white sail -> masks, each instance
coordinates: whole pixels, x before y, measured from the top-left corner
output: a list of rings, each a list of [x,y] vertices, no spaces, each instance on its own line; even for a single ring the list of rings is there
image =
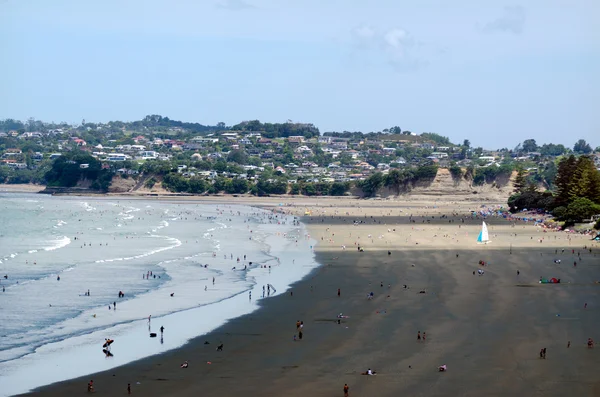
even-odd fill
[[[477,240],[478,243],[486,243],[490,242],[489,237],[487,226],[484,221],[482,224],[482,228]]]

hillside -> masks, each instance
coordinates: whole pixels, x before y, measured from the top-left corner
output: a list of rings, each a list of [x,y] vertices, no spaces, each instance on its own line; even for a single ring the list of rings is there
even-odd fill
[[[401,193],[398,197],[416,199],[422,198],[430,201],[433,198],[439,197],[445,200],[464,200],[483,201],[506,202],[514,190],[514,183],[516,176],[516,172],[513,172],[510,178],[506,180],[498,180],[490,184],[486,183],[480,186],[473,185],[472,181],[462,178],[458,181],[454,180],[449,170],[444,168],[439,168],[435,178],[430,182],[420,184],[412,188],[409,192]],[[380,190],[378,197],[386,198],[396,196],[396,192],[386,188]]]

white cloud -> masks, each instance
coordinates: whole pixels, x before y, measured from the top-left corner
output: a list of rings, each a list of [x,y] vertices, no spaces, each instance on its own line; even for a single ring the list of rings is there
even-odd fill
[[[248,3],[243,0],[220,0],[216,5],[218,8],[232,10],[240,10],[244,9],[257,8],[253,5]]]
[[[508,6],[504,8],[504,12],[502,16],[486,24],[483,29],[485,33],[502,32],[506,32],[516,34],[521,34],[523,30],[526,18],[525,8],[519,6]]]
[[[399,71],[413,71],[419,69],[427,64],[423,50],[425,46],[417,41],[408,31],[402,28],[394,28],[383,31],[379,31],[367,26],[362,26],[352,30],[353,42],[363,49],[366,48],[380,53],[385,60],[395,69]],[[370,57],[374,52],[369,52]]]

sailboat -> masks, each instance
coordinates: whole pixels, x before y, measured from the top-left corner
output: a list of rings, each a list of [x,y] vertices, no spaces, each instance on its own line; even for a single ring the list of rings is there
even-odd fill
[[[484,244],[486,244],[490,242],[489,237],[487,226],[485,222],[482,223],[482,228],[479,234],[477,239],[477,243]]]

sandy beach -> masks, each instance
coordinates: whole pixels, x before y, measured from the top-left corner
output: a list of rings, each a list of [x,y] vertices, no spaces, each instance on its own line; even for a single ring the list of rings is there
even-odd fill
[[[351,396],[532,396],[600,396],[600,383],[595,375],[599,348],[587,349],[587,338],[599,339],[600,247],[586,236],[543,231],[538,227],[520,222],[513,223],[500,218],[487,218],[491,243],[479,246],[475,241],[482,222],[468,214],[481,204],[446,197],[444,201],[362,201],[346,199],[234,199],[238,203],[272,208],[302,216],[313,238],[317,239],[316,256],[322,266],[284,294],[263,301],[261,310],[233,320],[208,335],[201,336],[179,349],[107,371],[45,387],[29,395],[54,396],[86,394],[86,383],[93,378],[96,395],[127,395],[127,385],[131,383],[131,394],[145,396],[343,396],[343,384],[348,384]],[[561,279],[561,284],[539,284],[540,277]],[[304,321],[303,340],[293,340],[298,337],[296,321]],[[369,368],[377,372],[375,376],[360,375]],[[541,348],[547,348],[546,360],[538,357]],[[445,364],[449,370],[441,374],[436,368]],[[427,339],[416,340],[419,332]],[[220,342],[224,351],[215,351]],[[186,360],[189,368],[179,367]]]

